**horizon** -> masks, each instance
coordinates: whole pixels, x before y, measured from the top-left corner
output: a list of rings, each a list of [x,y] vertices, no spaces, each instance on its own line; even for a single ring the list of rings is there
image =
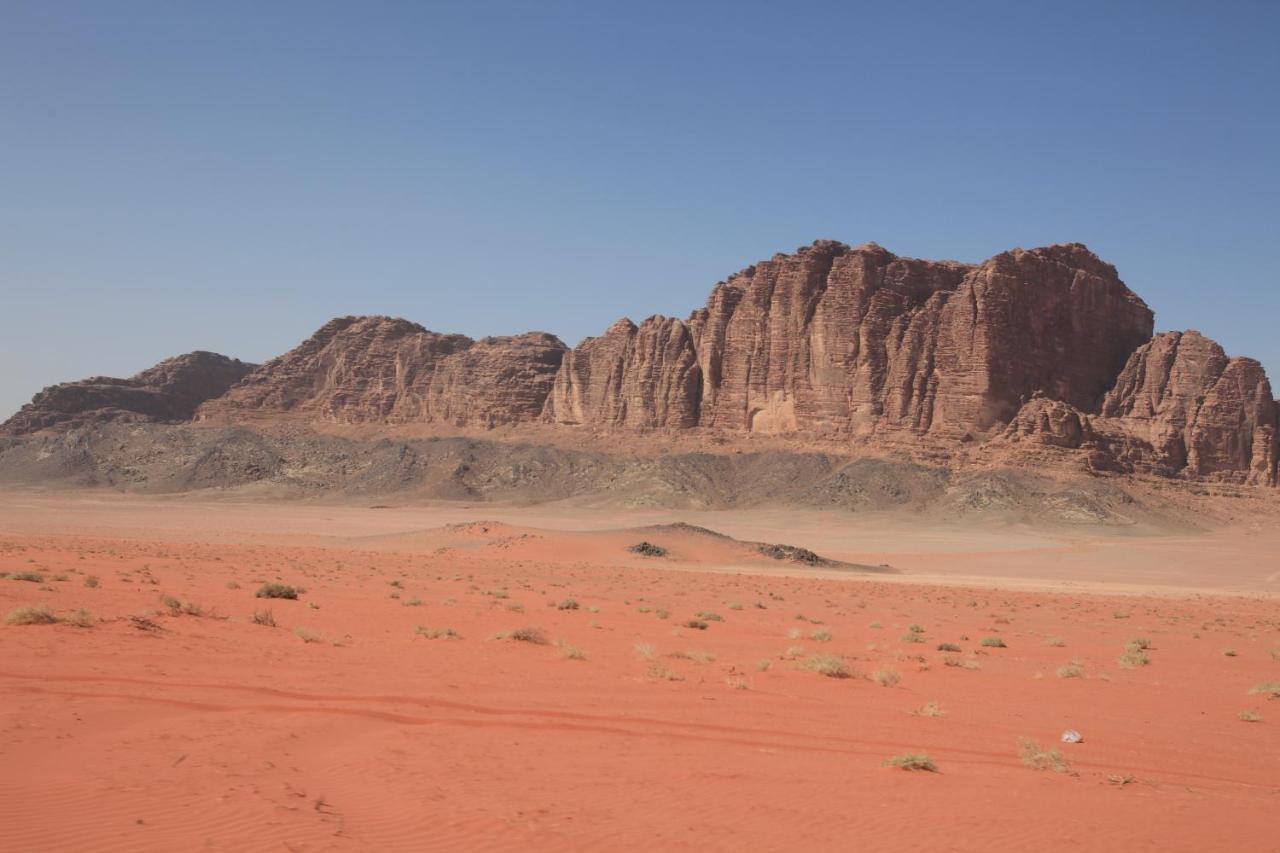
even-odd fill
[[[1280,216],[1280,170],[1272,149],[1280,128],[1280,58],[1271,47],[1280,10],[1261,3],[1185,7],[1177,15],[1088,5],[1062,21],[1054,12],[1001,3],[965,11],[942,4],[894,11],[808,3],[805,13],[743,4],[658,5],[641,10],[492,4],[490,16],[461,5],[388,4],[372,11],[286,2],[265,11],[239,2],[177,10],[144,2],[119,15],[88,4],[12,4],[0,38],[1,176],[9,190],[0,206],[0,276],[7,294],[0,346],[0,420],[48,385],[99,375],[127,377],[171,356],[203,349],[258,364],[292,349],[333,316],[383,314],[475,338],[544,330],[572,346],[623,317],[686,316],[731,272],[818,239],[879,243],[900,256],[980,262],[1002,251],[1067,242],[1088,244],[1156,314],[1155,331],[1194,329],[1280,376],[1280,293],[1269,251]]]

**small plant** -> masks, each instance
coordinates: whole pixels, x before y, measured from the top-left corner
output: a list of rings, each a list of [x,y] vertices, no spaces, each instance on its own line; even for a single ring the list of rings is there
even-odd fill
[[[711,611],[698,611],[695,615],[698,619],[710,622],[723,622],[723,617],[716,613]]]
[[[656,661],[652,663],[647,672],[648,677],[661,680],[674,681],[682,681],[683,677],[678,673],[670,669],[660,662]]]
[[[1036,770],[1047,770],[1055,772],[1065,772],[1070,768],[1059,749],[1053,748],[1044,748],[1031,738],[1023,737],[1018,739],[1018,745],[1019,755],[1023,763]]]
[[[833,678],[844,679],[852,677],[853,673],[844,661],[838,656],[827,654],[818,654],[812,656],[803,662],[802,667],[807,670],[816,672],[827,677]]]
[[[651,644],[646,642],[636,642],[633,647],[638,656],[646,660],[652,660],[656,657],[657,651],[655,647]]]
[[[936,649],[937,651],[946,652],[953,652],[958,653],[962,651],[961,647],[957,644],[946,642],[937,644]]]
[[[18,581],[40,583],[44,583],[44,576],[40,573],[29,571],[19,571],[8,574],[10,579]]]
[[[510,640],[538,645],[547,645],[548,641],[544,633],[539,629],[535,627],[522,627],[509,632],[506,636]]]
[[[1067,644],[1063,638],[1054,636],[1046,637],[1045,644],[1052,647],[1063,647]]]
[[[880,629],[884,626],[878,621],[874,621],[869,624],[869,628],[876,629]]]
[[[1152,642],[1150,638],[1144,637],[1138,637],[1130,640],[1126,646],[1140,650],[1147,650],[1152,648]]]
[[[556,608],[559,610],[577,610],[580,608],[580,604],[576,600],[569,598],[571,599],[565,599],[556,604]]]
[[[908,627],[908,632],[915,634],[921,634],[925,633],[925,629],[921,625],[917,624],[913,624]]]
[[[905,643],[914,644],[924,643],[925,641],[924,637],[919,634],[909,632],[901,636],[901,641]]]
[[[589,656],[586,651],[563,641],[557,641],[556,646],[560,656],[572,660],[587,660]]]
[[[98,588],[100,584],[99,578],[93,575],[89,575],[84,577],[82,582],[84,587],[89,588]]]
[[[708,626],[707,622],[696,619],[686,621],[683,625],[684,627],[697,630],[707,630]]]
[[[957,655],[946,655],[943,659],[944,666],[955,667],[973,670],[977,670],[981,668],[979,661],[974,658],[970,657],[963,658]]]
[[[5,620],[6,624],[18,626],[23,625],[39,625],[54,624],[60,621],[46,605],[40,604],[39,605],[21,606],[10,611],[7,615]]]
[[[1058,668],[1057,673],[1058,677],[1063,678],[1078,678],[1083,676],[1083,667],[1078,659],[1073,659],[1072,661]]]
[[[415,634],[425,637],[427,639],[453,639],[461,637],[452,627],[445,627],[439,628],[420,625],[415,625]]]
[[[937,766],[931,757],[923,753],[905,753],[887,759],[882,763],[886,766],[893,766],[909,771],[917,771],[938,772]]]
[[[254,594],[258,598],[280,599],[297,600],[300,590],[292,586],[276,583],[266,583]]]
[[[769,670],[772,664],[772,661],[768,659],[760,659],[755,666],[756,670],[762,672]]]
[[[60,620],[61,621],[78,628],[92,628],[95,624],[91,613],[85,609],[77,609],[67,616]]]
[[[1231,648],[1227,648],[1222,651],[1222,655],[1229,657],[1233,657],[1237,656],[1237,652]]]
[[[171,615],[180,615],[182,611],[182,604],[180,600],[170,595],[166,595],[161,597],[161,604],[165,606],[169,611]]]
[[[832,633],[826,629],[816,629],[809,634],[811,640],[818,642],[830,642],[833,638]]]
[[[1280,698],[1280,682],[1265,682],[1252,687],[1249,692],[1252,695],[1265,695],[1272,699]]]
[[[227,590],[236,590],[240,588],[240,586],[237,581],[233,580],[228,580],[225,586]]]
[[[1260,722],[1263,720],[1263,716],[1255,710],[1247,709],[1239,712],[1238,717],[1241,721],[1250,722]]]
[[[277,627],[273,612],[269,609],[265,610],[255,610],[252,615],[251,620],[253,624],[272,628]]]
[[[901,677],[897,670],[890,666],[885,666],[875,671],[872,676],[874,681],[883,687],[892,687],[900,683]]]
[[[744,609],[744,605],[740,602],[732,602],[727,605],[729,610],[739,611]]]
[[[423,601],[416,597],[406,600],[401,602],[403,606],[419,607],[423,605]]]
[[[305,643],[319,643],[324,641],[324,637],[320,635],[300,626],[293,628],[293,633]]]
[[[980,645],[984,647],[995,648],[1006,648],[1007,646],[1001,637],[995,636],[981,638]]]
[[[926,703],[915,710],[915,714],[919,716],[930,717],[939,717],[945,714],[939,702],[935,700]]]
[[[1141,647],[1131,643],[1127,646],[1118,661],[1120,666],[1127,669],[1134,669],[1147,665],[1150,661],[1149,656],[1145,654]]]

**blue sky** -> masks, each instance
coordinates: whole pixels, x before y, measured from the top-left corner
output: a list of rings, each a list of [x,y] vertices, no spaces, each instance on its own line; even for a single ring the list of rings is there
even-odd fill
[[[0,2],[0,418],[51,382],[97,374],[128,375],[167,356],[199,347],[258,361],[287,350],[333,315],[383,313],[474,336],[546,329],[572,344],[623,316],[686,315],[719,279],[751,262],[823,237],[880,243],[900,254],[977,261],[1006,248],[1082,240],[1111,263],[1156,312],[1158,329],[1197,328],[1280,375],[1280,3],[728,3],[56,2]]]

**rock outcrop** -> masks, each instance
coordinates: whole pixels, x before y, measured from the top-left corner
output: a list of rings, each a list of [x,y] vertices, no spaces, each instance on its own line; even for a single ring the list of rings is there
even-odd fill
[[[329,322],[301,345],[260,367],[222,397],[208,403],[198,412],[201,421],[226,422],[263,417],[283,417],[343,424],[376,423],[433,423],[485,427],[533,420],[540,414],[567,347],[555,337],[542,333],[486,338],[478,342],[462,335],[435,333],[407,320],[375,316],[338,318]]]
[[[1126,447],[1124,455],[1134,468],[1164,474],[1184,473],[1194,477],[1237,479],[1268,485],[1275,484],[1277,451],[1277,406],[1261,363],[1249,358],[1229,358],[1218,344],[1194,331],[1162,333],[1133,353],[1104,400],[1097,426]]]
[[[1230,356],[1198,332],[1152,334],[1153,314],[1106,263],[1077,243],[1003,252],[980,264],[901,258],[879,246],[820,241],[743,269],[714,287],[706,303],[683,320],[654,315],[638,325],[625,318],[571,349],[545,332],[481,339],[435,332],[406,320],[375,316],[335,318],[296,348],[252,371],[231,359],[214,371],[208,353],[185,356],[128,380],[95,379],[47,389],[5,426],[12,432],[119,417],[232,424],[257,420],[360,425],[436,424],[479,429],[534,423],[590,431],[696,431],[718,437],[758,434],[846,442],[855,449],[921,447],[933,458],[1005,454],[1023,455],[1025,464],[1079,463],[1091,469],[1276,485],[1280,412],[1260,363]]]
[[[46,387],[18,412],[0,426],[0,433],[23,434],[56,426],[70,427],[85,423],[119,420],[174,422],[191,420],[200,404],[222,394],[257,366],[211,352],[197,351],[165,360],[130,378],[95,377]]]

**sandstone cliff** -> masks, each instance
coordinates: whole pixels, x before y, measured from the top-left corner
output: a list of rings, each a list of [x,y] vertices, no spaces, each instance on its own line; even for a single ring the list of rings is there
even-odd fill
[[[166,360],[130,378],[97,377],[50,386],[37,393],[32,401],[0,426],[0,432],[23,434],[55,426],[69,427],[84,423],[115,420],[156,421],[189,421],[203,401],[220,396],[257,366],[211,352],[197,351]]]
[[[128,380],[94,379],[47,389],[5,425],[11,433],[120,417],[232,424],[256,420],[343,424],[436,424],[481,429],[538,422],[567,430],[685,432],[718,436],[764,434],[847,442],[850,449],[920,447],[935,457],[1020,455],[1023,464],[1069,464],[1095,471],[1131,472],[1276,485],[1280,410],[1259,362],[1232,357],[1198,332],[1152,334],[1153,314],[1108,265],[1079,243],[1003,252],[980,264],[902,258],[877,245],[819,241],[746,268],[714,286],[707,302],[683,320],[654,315],[638,325],[625,318],[573,348],[542,332],[474,340],[387,316],[333,319],[296,348],[254,370],[208,354],[185,356]]]
[[[437,333],[405,320],[378,316],[339,318],[329,322],[303,344],[258,368],[222,397],[200,408],[200,421],[225,422],[262,417],[286,417],[335,423],[446,423],[461,426],[488,427],[531,420],[539,416],[566,348],[555,336],[539,333],[474,340],[462,335]]]

